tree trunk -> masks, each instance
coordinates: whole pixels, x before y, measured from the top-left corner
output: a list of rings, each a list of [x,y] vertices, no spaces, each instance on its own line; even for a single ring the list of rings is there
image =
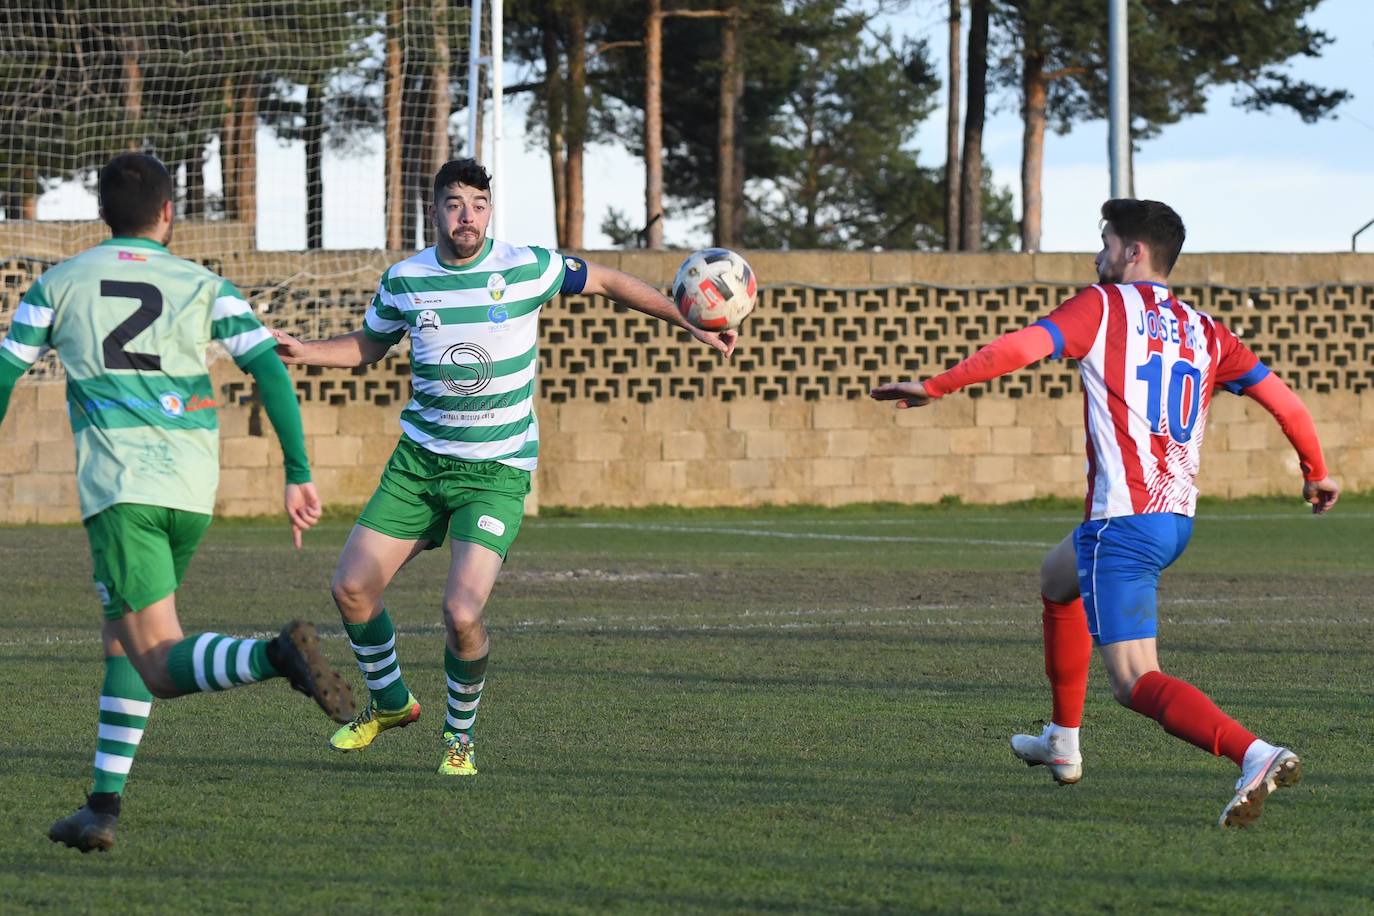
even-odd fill
[[[645,26],[645,69],[646,73],[645,126],[646,207],[645,212],[646,244],[649,249],[661,249],[663,244],[662,205],[663,180],[662,171],[662,121],[661,98],[662,66],[662,29],[663,17],[661,0],[649,0],[649,10]]]
[[[224,218],[231,221],[238,221],[236,188],[238,169],[237,157],[238,147],[236,135],[236,105],[234,99],[232,78],[227,77],[223,80],[221,97],[224,115],[220,133],[219,151],[220,155],[222,195]]]
[[[959,247],[960,223],[960,193],[959,182],[961,174],[959,160],[960,85],[961,75],[960,50],[962,41],[961,26],[961,14],[962,0],[949,0],[949,42],[947,140],[945,223],[946,247],[948,251],[957,251]]]
[[[738,53],[739,9],[735,6],[730,8],[722,26],[720,63],[721,70],[719,87],[715,245],[731,248],[738,243],[734,232],[737,221],[734,213],[736,184],[734,173],[736,162],[737,89]]]
[[[235,167],[234,191],[237,219],[247,224],[250,232],[256,238],[256,112],[259,87],[256,75],[245,75],[239,85],[234,113]]]
[[[322,87],[317,85],[307,85],[304,109],[304,127],[303,134],[306,162],[306,249],[317,250],[322,248],[323,202],[322,161],[324,129],[322,107]]]
[[[186,219],[203,219],[205,214],[204,167],[204,148],[200,145],[194,145],[186,162],[186,182],[185,215]]]
[[[449,58],[450,49],[446,21],[447,0],[431,0],[429,28],[432,36],[432,56],[426,69],[420,76],[425,85],[423,96],[427,101],[426,109],[418,111],[416,160],[412,194],[416,216],[420,218],[422,242],[426,245],[435,244],[433,221],[428,216],[432,198],[432,178],[450,157],[449,120],[452,111],[449,90],[450,79]]]
[[[432,137],[431,159],[432,171],[436,173],[451,157],[451,148],[449,136],[449,122],[452,112],[450,93],[450,47],[446,14],[450,0],[432,0],[435,58],[431,69],[432,91]]]
[[[37,174],[35,169],[29,168],[22,173],[17,194],[18,202],[18,218],[27,221],[37,221]]]
[[[1023,214],[1021,226],[1021,247],[1023,252],[1040,251],[1042,210],[1041,187],[1048,82],[1045,77],[1043,55],[1028,51],[1023,55],[1023,117],[1024,121],[1022,167],[1022,192]]]
[[[587,11],[584,3],[578,2],[569,13],[568,81],[567,86],[567,148],[565,189],[567,197],[565,216],[567,246],[575,250],[584,248],[585,199],[584,194],[584,165],[588,110],[586,78],[586,49]]]
[[[745,197],[745,160],[746,138],[743,100],[745,89],[745,67],[738,62],[746,59],[744,44],[746,32],[737,26],[736,33],[736,65],[734,70],[735,126],[734,151],[734,166],[732,170],[732,207],[733,223],[731,227],[731,236],[735,245],[743,245],[747,213],[747,203]]]
[[[967,60],[967,96],[960,186],[960,229],[959,248],[965,251],[981,251],[983,230],[982,207],[982,176],[983,156],[981,147],[986,108],[987,48],[989,17],[989,0],[972,0],[970,8],[970,25]]]
[[[124,87],[124,108],[123,115],[125,128],[128,132],[128,149],[134,151],[142,150],[144,141],[143,116],[143,72],[140,58],[143,44],[136,35],[124,35],[118,41],[123,59]]]
[[[393,0],[388,11],[386,27],[384,92],[385,154],[385,182],[386,248],[390,251],[402,250],[406,208],[402,177],[402,133],[401,129],[402,95],[403,23],[399,0]]]
[[[564,150],[565,143],[564,126],[565,89],[562,74],[562,60],[555,31],[557,21],[550,10],[545,13],[541,26],[543,51],[546,77],[543,90],[548,122],[547,140],[554,195],[556,242],[560,249],[567,247],[568,241],[567,208],[567,189]]]

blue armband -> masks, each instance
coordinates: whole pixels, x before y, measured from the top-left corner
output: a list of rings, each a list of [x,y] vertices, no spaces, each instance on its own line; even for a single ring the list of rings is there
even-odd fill
[[[577,257],[564,255],[564,262],[565,268],[562,283],[559,290],[560,294],[574,294],[581,293],[585,286],[587,278],[587,265],[585,261]]]

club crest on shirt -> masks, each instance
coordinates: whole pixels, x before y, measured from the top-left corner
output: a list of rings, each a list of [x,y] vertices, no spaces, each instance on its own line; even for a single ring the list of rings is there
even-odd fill
[[[489,278],[486,285],[492,300],[499,301],[503,296],[507,286],[504,276],[498,273],[494,273]]]
[[[416,321],[416,331],[422,331],[439,330],[441,327],[441,321],[436,311],[429,309],[425,309],[418,314]]]
[[[166,392],[160,396],[159,403],[164,414],[171,418],[181,417],[185,410],[185,405],[181,396],[175,392]]]

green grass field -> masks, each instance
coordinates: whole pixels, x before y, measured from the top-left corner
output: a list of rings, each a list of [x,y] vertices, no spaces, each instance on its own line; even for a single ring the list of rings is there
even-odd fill
[[[46,840],[47,825],[79,804],[89,781],[101,671],[98,614],[80,527],[0,528],[6,611],[0,618],[0,684],[9,712],[0,747],[4,775],[0,910],[59,912],[961,912],[1374,912],[1374,556],[1374,497],[1346,499],[1330,517],[1313,520],[1294,500],[1203,504],[1190,550],[1163,581],[1161,660],[1262,736],[1297,749],[1306,762],[1303,784],[1279,794],[1249,832],[1214,827],[1236,771],[1114,704],[1095,662],[1084,726],[1085,779],[1065,789],[1011,757],[1006,739],[1049,716],[1040,645],[1038,559],[1078,521],[1070,505],[548,514],[528,521],[488,610],[495,651],[478,723],[479,778],[454,782],[436,776],[444,698],[438,606],[447,554],[419,557],[388,593],[406,678],[426,709],[420,723],[351,756],[328,750],[329,722],[282,683],[157,703],[132,774],[115,851],[84,856]],[[295,615],[320,623],[329,656],[362,688],[326,589],[348,519],[315,531],[298,555],[277,523],[217,522],[179,594],[185,629],[268,634]]]

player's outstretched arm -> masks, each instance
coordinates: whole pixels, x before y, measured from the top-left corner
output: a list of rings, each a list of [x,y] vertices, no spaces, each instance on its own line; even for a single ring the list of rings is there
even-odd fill
[[[254,377],[265,410],[281,445],[284,459],[285,479],[284,507],[291,525],[294,546],[299,549],[302,542],[302,533],[318,522],[322,511],[318,495],[313,484],[304,440],[302,419],[293,384],[281,360],[273,350],[267,349],[243,365],[244,370]]]
[[[583,292],[603,295],[620,305],[636,310],[686,330],[698,340],[717,350],[727,357],[731,356],[737,341],[737,333],[733,330],[715,332],[699,329],[689,324],[669,299],[656,289],[639,279],[621,271],[587,261],[588,273]]]
[[[1262,405],[1273,415],[1297,453],[1304,478],[1303,499],[1311,505],[1314,514],[1323,514],[1335,505],[1339,497],[1340,487],[1328,474],[1315,426],[1309,411],[1294,391],[1276,375],[1271,372],[1265,375],[1259,382],[1244,389],[1244,393]]]
[[[972,384],[978,384],[1020,369],[1052,354],[1056,344],[1049,331],[1038,325],[1031,325],[998,338],[952,368],[934,377],[919,381],[890,383],[873,388],[869,395],[876,400],[894,400],[899,409],[925,406],[933,400]]]
[[[0,357],[0,424],[2,424],[7,411],[12,392],[18,380],[26,370],[26,367],[21,367],[6,359]]]
[[[341,368],[351,368],[375,363],[385,357],[392,344],[372,338],[362,329],[323,340],[303,341],[280,329],[271,329],[281,362],[287,365],[304,365]]]

